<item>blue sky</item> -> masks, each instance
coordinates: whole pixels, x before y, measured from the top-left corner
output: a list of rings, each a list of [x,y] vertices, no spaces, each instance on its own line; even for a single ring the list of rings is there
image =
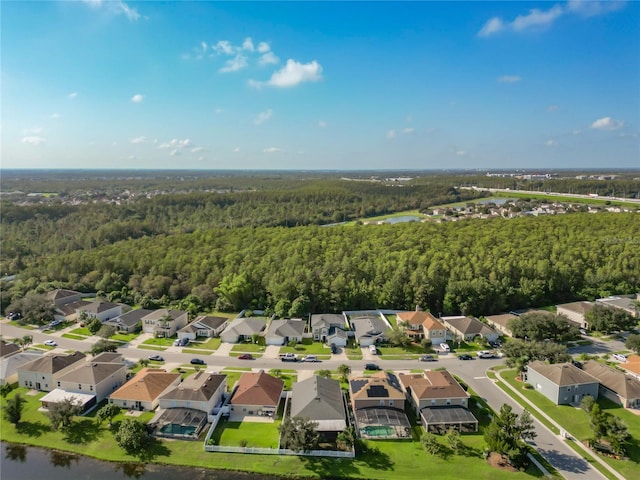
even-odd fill
[[[640,167],[640,2],[632,2],[270,2],[133,2],[94,1],[1,2],[1,168],[378,169]]]

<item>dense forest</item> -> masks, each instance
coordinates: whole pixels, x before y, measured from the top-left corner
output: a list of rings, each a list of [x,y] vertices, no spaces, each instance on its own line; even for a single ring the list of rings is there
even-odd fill
[[[113,300],[124,300],[149,305],[173,305],[195,313],[212,309],[266,308],[284,315],[369,307],[412,309],[417,305],[442,314],[489,314],[520,307],[543,305],[619,293],[630,293],[640,289],[640,222],[637,214],[578,214],[533,218],[475,220],[443,225],[415,223],[373,226],[200,228],[192,232],[125,240],[101,247],[35,257],[23,269],[9,291],[3,289],[2,303],[6,307],[12,296],[62,286],[88,291],[102,290]]]

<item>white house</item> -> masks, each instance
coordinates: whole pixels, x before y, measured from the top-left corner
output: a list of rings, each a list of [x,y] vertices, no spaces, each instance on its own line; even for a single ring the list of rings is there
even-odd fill
[[[285,345],[292,341],[302,342],[303,335],[306,327],[306,322],[300,319],[278,319],[276,320],[272,320],[264,333],[266,345]]]
[[[185,311],[162,309],[152,311],[141,319],[143,332],[152,334],[157,337],[171,337],[176,334],[177,330],[185,326],[188,320],[188,313]]]

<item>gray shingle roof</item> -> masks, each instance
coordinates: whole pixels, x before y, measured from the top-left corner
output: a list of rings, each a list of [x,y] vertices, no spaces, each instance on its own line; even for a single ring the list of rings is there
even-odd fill
[[[208,402],[223,382],[226,381],[226,375],[220,374],[213,374],[200,371],[194,375],[186,378],[182,383],[167,392],[160,397],[161,400],[194,401],[201,401]]]
[[[315,376],[294,384],[292,389],[291,412],[292,417],[298,416],[316,421],[327,420],[340,420],[346,423],[346,414],[344,406],[343,397],[339,382],[336,380]]]
[[[306,322],[300,319],[279,319],[271,321],[265,336],[294,337],[302,337],[306,326]]]
[[[89,384],[96,385],[121,370],[127,369],[123,363],[108,363],[90,362],[79,366],[76,368],[60,377],[58,381],[71,382],[82,384]]]
[[[121,315],[116,318],[110,320],[105,322],[107,324],[117,325],[118,324],[126,325],[128,327],[134,326],[138,323],[140,323],[142,318],[154,311],[146,309],[135,309]]]
[[[498,334],[494,330],[487,326],[476,318],[464,316],[466,317],[443,317],[442,320],[450,326],[465,335],[475,335]]]
[[[341,314],[313,314],[311,317],[311,324],[312,328],[328,328],[333,325],[333,326],[337,326],[344,327],[345,323],[345,317]]]
[[[610,390],[615,392],[622,397],[631,400],[640,398],[640,381],[613,368],[602,364],[594,360],[589,360],[583,364],[583,370],[597,379],[603,385]]]
[[[46,355],[26,364],[19,368],[21,370],[39,372],[50,374],[55,373],[73,364],[82,360],[86,357],[83,353],[77,351],[72,354],[66,355],[52,354],[54,355]]]
[[[550,364],[540,361],[535,361],[528,364],[528,369],[533,370],[537,372],[554,383],[559,386],[565,386],[595,383],[599,383],[597,379],[588,373],[578,368],[570,363]]]

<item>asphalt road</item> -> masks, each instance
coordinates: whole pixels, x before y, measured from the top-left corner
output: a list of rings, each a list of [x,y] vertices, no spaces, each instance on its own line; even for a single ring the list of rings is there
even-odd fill
[[[190,359],[196,356],[205,360],[209,371],[221,370],[226,367],[242,367],[261,368],[266,370],[278,368],[313,371],[324,369],[335,370],[340,364],[348,363],[354,373],[364,370],[365,363],[375,363],[385,369],[397,371],[421,368],[430,369],[444,367],[462,379],[497,412],[504,403],[511,405],[516,413],[521,413],[523,409],[486,376],[485,372],[489,367],[503,363],[502,359],[477,359],[465,361],[459,360],[454,354],[442,355],[437,362],[420,362],[416,360],[382,360],[382,358],[344,361],[344,358],[313,363],[290,362],[284,363],[275,358],[260,358],[253,360],[240,360],[234,357],[218,355],[197,355],[166,351],[159,352],[131,347],[123,347],[118,349],[128,361],[136,361],[154,354],[161,354],[167,364],[182,364],[189,363]],[[570,480],[598,479],[605,478],[561,439],[536,420],[533,420],[537,434],[534,447],[566,478]],[[44,334],[37,330],[27,330],[2,322],[0,326],[0,334],[7,338],[18,338],[28,334],[33,336],[34,343],[42,343],[48,339],[54,339],[58,344],[58,349],[89,351],[93,342],[75,340]],[[602,342],[596,342],[588,352],[596,352],[611,346]],[[579,347],[584,350],[589,347]]]

